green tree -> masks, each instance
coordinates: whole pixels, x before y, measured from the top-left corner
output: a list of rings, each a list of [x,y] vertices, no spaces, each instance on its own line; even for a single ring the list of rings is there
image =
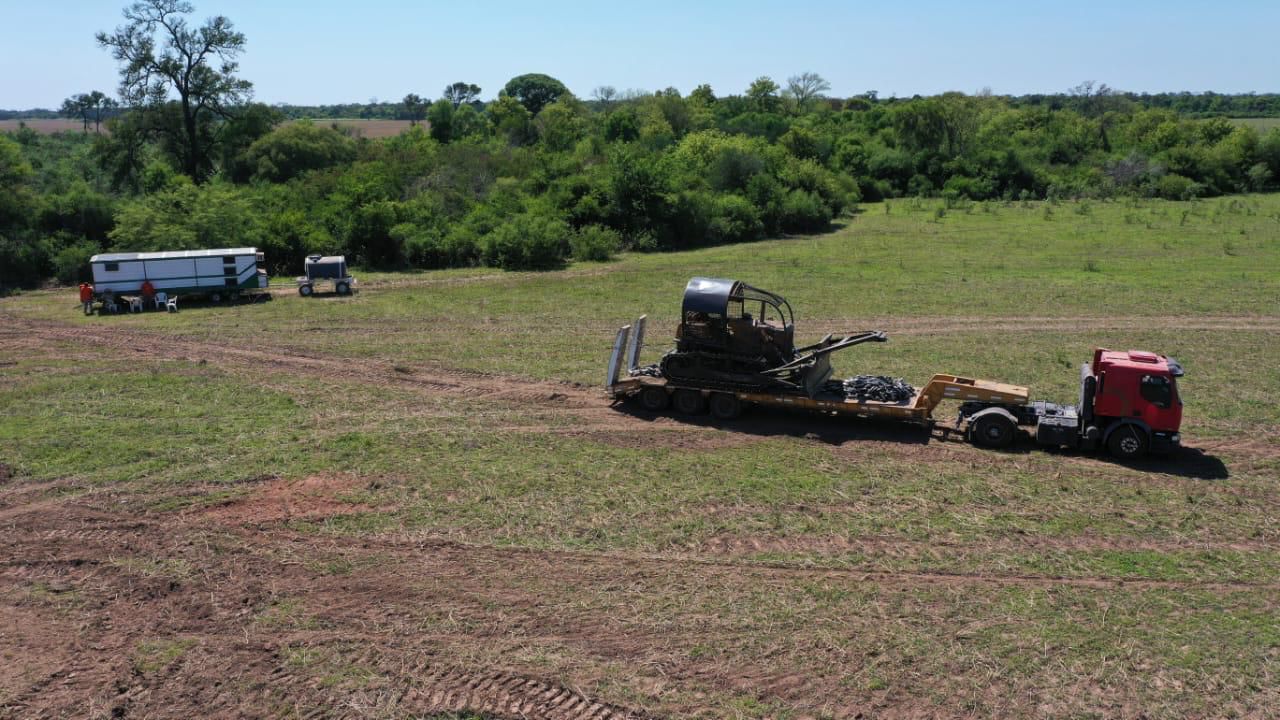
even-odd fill
[[[688,99],[692,102],[700,104],[704,106],[709,106],[715,103],[717,99],[710,85],[708,84],[701,84],[694,89],[690,94]]]
[[[88,125],[91,121],[95,127],[95,132],[99,132],[103,120],[119,106],[118,102],[99,91],[95,90],[86,94],[79,94],[66,99],[61,106],[60,114],[70,117],[76,117],[82,119],[84,131],[87,133]]]
[[[453,120],[455,113],[455,106],[447,99],[440,99],[431,104],[427,115],[430,127],[429,129],[431,137],[442,143],[447,143],[453,138]]]
[[[640,131],[640,126],[638,117],[634,109],[630,107],[624,107],[606,116],[604,124],[604,134],[606,140],[612,142],[616,141],[629,142],[639,139]]]
[[[495,101],[490,103],[486,111],[494,127],[495,134],[504,139],[511,145],[523,145],[532,142],[535,138],[531,122],[531,114],[529,110],[512,96],[504,94]]]
[[[69,118],[77,118],[81,120],[83,131],[87,133],[89,120],[88,109],[86,101],[86,95],[82,94],[78,94],[64,100],[58,113]]]
[[[529,111],[531,115],[535,116],[547,105],[569,93],[568,89],[559,80],[544,74],[532,73],[518,76],[510,80],[503,89],[503,94],[514,98]]]
[[[546,106],[536,118],[535,122],[541,141],[546,148],[554,152],[563,152],[571,149],[584,134],[585,128],[579,114],[581,102],[561,100]]]
[[[95,36],[99,45],[111,51],[114,58],[121,63],[121,94],[128,106],[143,112],[166,106],[172,94],[176,94],[181,116],[181,136],[169,140],[177,148],[183,172],[199,183],[210,174],[213,156],[211,144],[201,132],[202,121],[211,116],[227,117],[250,95],[252,84],[237,77],[238,64],[236,59],[244,49],[245,35],[234,30],[231,21],[222,16],[212,17],[199,27],[191,27],[184,16],[194,12],[193,6],[183,0],[142,0],[124,9],[125,24],[112,33],[100,32]],[[213,60],[221,61],[215,68]]]
[[[14,234],[19,225],[24,225],[32,202],[29,185],[33,175],[33,169],[30,163],[24,158],[21,146],[0,133],[0,233]]]
[[[404,116],[409,119],[412,127],[425,117],[427,104],[421,97],[413,93],[409,93],[403,99],[401,105]]]
[[[242,108],[221,127],[219,148],[221,159],[220,165],[223,175],[234,182],[245,182],[253,175],[255,168],[251,165],[246,156],[248,150],[255,142],[269,133],[283,121],[283,115],[279,110],[261,103],[252,103]]]
[[[464,104],[468,104],[477,99],[481,92],[481,88],[477,85],[463,82],[456,82],[446,86],[443,92],[443,97],[451,103],[455,109]]]
[[[779,85],[767,76],[761,76],[751,83],[747,90],[746,96],[755,109],[760,112],[772,112],[777,109],[779,102],[778,93]]]
[[[218,182],[199,187],[180,177],[178,181],[157,192],[124,204],[117,214],[115,227],[109,234],[114,249],[122,251],[150,251],[262,245],[261,216],[256,212],[247,198],[235,190],[234,186]]]
[[[299,121],[285,125],[254,141],[245,154],[244,163],[247,168],[251,168],[254,177],[272,182],[282,182],[301,175],[306,172],[353,161],[356,154],[355,144],[349,137],[330,127],[317,126],[309,121]]]
[[[466,104],[456,108],[451,121],[451,139],[456,140],[461,140],[472,137],[481,137],[487,135],[488,125],[481,113],[471,104]]]

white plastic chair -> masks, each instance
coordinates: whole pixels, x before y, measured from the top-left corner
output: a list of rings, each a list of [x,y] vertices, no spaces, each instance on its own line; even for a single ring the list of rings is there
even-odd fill
[[[167,311],[175,314],[178,310],[178,296],[168,297],[165,305]]]
[[[166,307],[167,303],[167,293],[163,292],[157,292],[153,299],[154,305],[154,309],[158,310]]]
[[[141,297],[129,297],[129,312],[143,312],[143,303]]]

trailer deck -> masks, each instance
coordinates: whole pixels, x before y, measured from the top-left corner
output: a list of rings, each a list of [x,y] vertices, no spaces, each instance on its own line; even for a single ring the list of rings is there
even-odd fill
[[[639,353],[643,343],[645,317],[641,316],[634,325],[625,326],[618,331],[609,365],[606,392],[616,401],[639,395],[649,387],[670,393],[680,390],[699,393],[704,399],[719,394],[731,395],[742,403],[760,406],[786,408],[833,415],[891,419],[922,424],[931,423],[933,410],[944,400],[981,403],[993,406],[1021,406],[1029,402],[1030,388],[1010,384],[937,373],[908,400],[901,402],[882,402],[824,390],[808,395],[801,389],[765,393],[724,389],[715,390],[674,383],[664,378],[639,373]],[[626,354],[627,377],[622,377],[624,350]]]

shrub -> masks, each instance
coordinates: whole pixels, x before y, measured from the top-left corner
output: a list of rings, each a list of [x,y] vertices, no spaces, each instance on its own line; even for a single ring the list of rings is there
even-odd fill
[[[746,242],[760,239],[764,233],[764,227],[760,213],[752,203],[743,197],[735,195],[727,195],[716,198],[712,208],[712,215],[708,228],[709,241],[716,244]]]
[[[484,238],[484,259],[487,264],[509,270],[537,270],[550,269],[561,266],[568,254],[569,226],[559,219],[527,214],[516,215]]]
[[[993,197],[995,191],[994,184],[986,178],[978,178],[956,175],[949,178],[944,185],[944,193],[950,193],[957,197],[963,197],[972,200],[983,200]]]
[[[1188,178],[1174,173],[1169,173],[1159,178],[1155,185],[1156,194],[1160,197],[1173,200],[1183,200],[1190,199],[1196,196],[1201,186]]]
[[[60,282],[67,285],[71,285],[93,279],[89,263],[90,257],[102,251],[96,241],[82,240],[62,248],[53,256],[53,266],[55,275]]]
[[[621,249],[621,236],[617,231],[598,225],[588,225],[573,233],[569,240],[572,257],[578,260],[597,261],[608,261]]]
[[[832,218],[831,211],[817,194],[803,190],[793,190],[785,196],[782,205],[780,223],[782,232],[793,233],[806,233],[824,231],[829,225]]]

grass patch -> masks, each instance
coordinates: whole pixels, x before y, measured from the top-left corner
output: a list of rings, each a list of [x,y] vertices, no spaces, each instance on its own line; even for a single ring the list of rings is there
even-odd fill
[[[164,670],[174,664],[191,648],[197,643],[192,639],[161,638],[147,641],[140,643],[134,655],[134,670],[141,674],[150,674]]]

